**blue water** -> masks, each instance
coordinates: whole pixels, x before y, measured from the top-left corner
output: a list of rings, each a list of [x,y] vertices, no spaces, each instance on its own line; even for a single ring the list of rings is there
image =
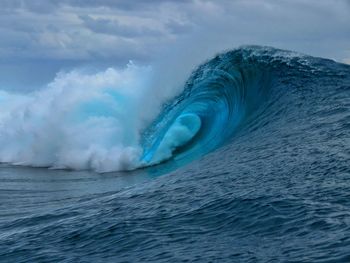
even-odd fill
[[[125,172],[100,173],[82,170],[53,170],[3,164],[0,168],[0,262],[9,262],[350,262],[350,66],[323,59],[270,48],[249,46],[221,54],[195,69],[186,84],[183,92],[166,103],[158,116],[142,132],[141,140],[142,150],[139,161],[142,168]]]

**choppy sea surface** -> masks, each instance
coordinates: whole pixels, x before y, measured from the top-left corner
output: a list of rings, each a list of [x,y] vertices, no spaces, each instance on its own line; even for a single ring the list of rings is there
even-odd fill
[[[135,163],[124,156],[117,166],[111,166],[113,156],[103,163],[97,153],[73,167],[64,159],[53,158],[58,152],[68,157],[67,152],[58,151],[51,155],[46,152],[57,150],[57,145],[29,154],[33,141],[37,145],[51,140],[40,140],[42,135],[32,132],[34,128],[24,132],[29,123],[42,117],[21,119],[26,125],[20,126],[1,118],[0,141],[3,145],[0,156],[3,163],[0,167],[0,262],[350,262],[350,66],[329,60],[266,47],[248,46],[221,54],[195,69],[186,84],[182,93],[169,101],[151,124],[141,133],[140,142],[142,150]],[[84,107],[84,120],[79,119],[80,123],[97,114],[110,117],[115,113],[102,107],[101,98],[88,111]],[[36,135],[18,145],[18,138],[31,133]],[[44,166],[63,169],[34,168],[29,166]],[[16,151],[9,157],[7,153],[15,147]],[[21,144],[28,148],[22,151]],[[106,129],[112,126],[98,126]],[[78,133],[84,138],[82,130]]]

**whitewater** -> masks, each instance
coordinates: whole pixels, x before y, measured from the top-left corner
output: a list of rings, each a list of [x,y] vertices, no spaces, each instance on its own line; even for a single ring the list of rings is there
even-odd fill
[[[109,68],[102,71],[76,70],[59,73],[55,79],[42,89],[29,93],[0,92],[0,262],[244,262],[350,262],[350,201],[349,197],[350,163],[350,66],[330,60],[269,47],[245,46],[209,57],[186,72],[189,65],[186,61],[180,75],[176,70],[178,66],[141,65],[131,62],[123,68]]]

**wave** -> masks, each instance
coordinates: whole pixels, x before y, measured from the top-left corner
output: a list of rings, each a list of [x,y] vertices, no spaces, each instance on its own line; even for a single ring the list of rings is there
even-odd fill
[[[44,89],[30,94],[15,94],[0,91],[0,105],[2,109],[0,116],[0,162],[13,164],[46,167],[57,169],[90,169],[100,172],[105,172],[134,169],[157,164],[171,159],[175,161],[184,160],[189,161],[204,155],[229,141],[242,125],[251,120],[257,109],[269,103],[271,87],[282,73],[290,77],[295,70],[310,74],[319,70],[311,57],[287,51],[267,47],[247,46],[221,54],[199,66],[188,79],[180,94],[169,99],[175,92],[164,90],[154,82],[157,72],[150,66],[137,66],[130,62],[124,70],[111,69],[93,74],[76,71],[60,75]]]
[[[280,73],[301,70],[309,71],[318,70],[316,66],[310,69],[311,57],[298,53],[269,47],[253,46],[247,46],[220,54],[198,67],[192,74],[186,83],[183,92],[164,107],[162,112],[141,138],[145,139],[142,144],[144,150],[142,161],[147,165],[157,164],[170,158],[181,163],[189,161],[204,155],[224,144],[229,142],[235,133],[239,132],[240,128],[256,117],[256,110],[269,103],[271,88],[276,80],[281,78]]]

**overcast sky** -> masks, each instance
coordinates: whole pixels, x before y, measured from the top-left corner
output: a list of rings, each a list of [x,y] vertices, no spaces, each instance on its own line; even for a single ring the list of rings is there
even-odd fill
[[[59,70],[85,66],[101,67],[125,65],[129,60],[144,64],[151,64],[159,58],[179,54],[179,59],[191,54],[201,54],[200,60],[226,49],[234,48],[246,44],[267,45],[301,52],[316,56],[326,57],[350,64],[350,1],[346,0],[201,0],[49,0],[0,0],[0,88],[30,90],[52,80]]]

